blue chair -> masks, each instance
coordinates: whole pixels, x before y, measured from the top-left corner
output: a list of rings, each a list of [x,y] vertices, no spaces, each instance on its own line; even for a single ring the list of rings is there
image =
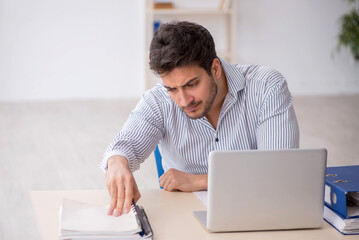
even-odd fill
[[[158,178],[160,178],[164,172],[164,170],[162,166],[162,158],[160,152],[158,148],[158,146],[157,146],[154,152],[155,159],[157,168]]]

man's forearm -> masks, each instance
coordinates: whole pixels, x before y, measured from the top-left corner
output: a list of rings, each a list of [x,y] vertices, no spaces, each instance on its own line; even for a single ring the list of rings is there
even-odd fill
[[[166,190],[171,191],[175,191],[177,190],[185,192],[191,192],[196,191],[207,190],[208,175],[207,174],[203,175],[197,175],[183,172],[176,169],[170,169],[164,173],[160,178],[160,186],[161,186]]]
[[[202,175],[194,175],[195,177],[194,186],[195,184],[195,189],[198,189],[194,191],[198,191],[207,190],[208,186],[208,174],[204,174]]]

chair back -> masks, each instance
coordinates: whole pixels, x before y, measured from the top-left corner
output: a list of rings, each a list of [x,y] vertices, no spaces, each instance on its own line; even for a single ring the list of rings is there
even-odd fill
[[[158,148],[158,146],[156,146],[156,148],[154,152],[155,159],[157,168],[158,178],[160,178],[164,172],[164,170],[162,166],[162,157]]]

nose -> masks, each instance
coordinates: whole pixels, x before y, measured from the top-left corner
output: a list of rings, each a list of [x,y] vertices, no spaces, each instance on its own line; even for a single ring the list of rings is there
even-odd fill
[[[183,107],[187,107],[193,100],[193,97],[189,95],[186,91],[182,90],[180,90],[178,96],[178,100],[179,106]]]

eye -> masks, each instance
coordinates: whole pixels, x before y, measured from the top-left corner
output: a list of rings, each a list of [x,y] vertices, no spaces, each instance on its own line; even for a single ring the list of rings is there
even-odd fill
[[[175,92],[176,90],[176,88],[167,88],[167,91],[171,93]]]
[[[195,87],[198,83],[198,81],[187,85],[187,87],[192,88],[190,87]]]

